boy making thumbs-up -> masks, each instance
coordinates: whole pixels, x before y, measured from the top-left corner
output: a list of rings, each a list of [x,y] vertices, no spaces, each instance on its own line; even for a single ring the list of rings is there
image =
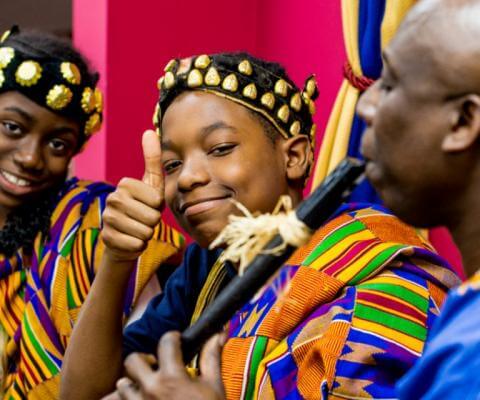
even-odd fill
[[[123,358],[134,352],[155,354],[159,338],[168,331],[185,329],[235,274],[235,270],[217,261],[221,250],[213,251],[206,248],[227,224],[229,215],[239,213],[232,200],[239,202],[252,212],[272,212],[281,195],[290,195],[294,207],[300,202],[313,157],[315,82],[310,78],[301,92],[278,64],[266,62],[246,54],[226,53],[171,61],[162,80],[157,121],[162,137],[149,130],[143,137],[145,172],[143,181],[128,178],[121,181],[116,192],[109,197],[104,219],[103,239],[107,247],[102,266],[76,327],[63,372],[63,397],[70,399],[92,399],[107,394],[121,375]],[[378,207],[344,205],[333,219],[312,236],[311,241],[293,256],[272,282],[240,310],[228,325],[228,339],[222,353],[222,377],[226,398],[284,398],[289,392],[309,398],[321,392],[353,397],[367,395],[386,398],[394,396],[394,383],[413,363],[420,354],[438,303],[455,277],[415,231]],[[122,335],[121,305],[133,262],[142,253],[158,221],[164,199],[178,222],[195,241],[187,250],[182,264],[170,278],[162,294],[152,300],[142,318],[128,326]],[[201,380],[192,383],[184,372],[178,351],[168,351],[163,348],[161,369],[154,372],[145,361],[142,371],[150,370],[139,383],[141,394],[153,399],[152,389],[157,384],[165,390],[158,398],[181,398],[188,396],[180,388],[201,392]],[[178,340],[166,343],[178,350]],[[177,366],[165,372],[165,364]],[[212,396],[224,396],[217,391]]]

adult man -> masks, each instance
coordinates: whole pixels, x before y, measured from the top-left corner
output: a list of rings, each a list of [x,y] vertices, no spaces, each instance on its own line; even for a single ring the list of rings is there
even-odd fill
[[[426,0],[417,5],[408,16],[384,55],[385,64],[382,77],[361,99],[358,109],[368,126],[363,143],[363,152],[368,161],[367,174],[388,207],[408,223],[424,227],[447,225],[461,251],[467,276],[472,277],[478,268],[480,229],[478,218],[480,214],[480,161],[479,157],[480,113],[480,69],[478,65],[480,46],[477,39],[480,32],[480,2],[475,0],[453,1]],[[433,330],[424,355],[399,386],[399,396],[404,399],[477,398],[480,392],[480,380],[478,375],[480,340],[479,318],[480,296],[478,277],[473,277],[468,283],[451,293]]]

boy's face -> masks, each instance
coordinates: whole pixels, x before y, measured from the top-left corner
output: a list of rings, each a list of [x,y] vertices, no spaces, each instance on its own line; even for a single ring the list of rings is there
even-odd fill
[[[441,203],[445,198],[445,190],[456,190],[452,182],[450,170],[453,162],[442,150],[442,140],[451,125],[449,103],[439,76],[440,72],[438,54],[435,54],[435,42],[426,38],[419,40],[415,37],[414,30],[410,29],[406,32],[400,32],[384,54],[384,69],[381,77],[360,99],[357,110],[359,114],[367,123],[367,129],[363,138],[362,151],[367,161],[367,176],[377,190],[387,206],[406,221],[417,226],[429,226],[438,224],[446,205]]]
[[[274,143],[265,135],[261,123],[255,119],[246,108],[231,101],[205,92],[194,91],[181,94],[166,110],[162,123],[162,159],[165,175],[165,200],[181,226],[202,246],[207,246],[226,225],[230,214],[239,214],[238,210],[231,200],[239,201],[252,212],[271,212],[276,204],[280,195],[289,193],[286,169],[288,164],[283,145],[285,140],[280,138]]]

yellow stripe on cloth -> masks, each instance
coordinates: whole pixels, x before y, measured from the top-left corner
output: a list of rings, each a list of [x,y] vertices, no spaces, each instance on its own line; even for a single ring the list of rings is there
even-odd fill
[[[262,359],[259,365],[256,373],[255,384],[255,388],[254,392],[253,399],[259,399],[258,393],[261,388],[261,383],[267,370],[266,369],[268,363],[273,360],[282,355],[288,353],[288,346],[286,340],[279,342],[276,347],[274,347],[272,351]]]
[[[376,277],[369,280],[369,284],[388,284],[402,287],[411,291],[428,300],[429,294],[427,289],[419,285],[417,285],[403,278],[392,275],[389,276],[384,275]]]
[[[423,349],[424,341],[420,340],[396,330],[389,328],[384,325],[354,317],[352,323],[353,326],[361,330],[373,333],[379,336],[398,344],[398,345],[410,350],[419,356]]]
[[[338,257],[345,253],[347,249],[356,243],[376,238],[371,231],[365,229],[359,232],[350,235],[344,238],[344,239],[337,243],[314,261],[312,263],[309,267],[318,270],[324,269],[328,267],[332,262],[336,261]]]

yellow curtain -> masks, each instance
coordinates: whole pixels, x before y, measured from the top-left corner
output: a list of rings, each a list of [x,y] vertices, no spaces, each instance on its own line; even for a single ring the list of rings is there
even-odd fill
[[[314,171],[312,190],[330,173],[347,154],[355,109],[360,93],[358,89],[352,86],[348,80],[344,79],[338,94],[331,114],[329,118]],[[360,59],[358,32],[360,0],[342,0],[342,19],[344,39],[348,61],[352,68],[353,73],[357,76],[363,75]],[[381,27],[381,43],[382,49],[389,43],[406,13],[416,0],[386,0],[384,15]]]

